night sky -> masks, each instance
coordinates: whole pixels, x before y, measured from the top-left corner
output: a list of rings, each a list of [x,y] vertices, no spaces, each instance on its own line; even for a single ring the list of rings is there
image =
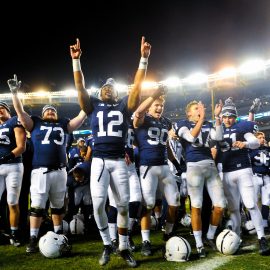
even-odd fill
[[[74,1],[74,6],[67,3],[60,6],[56,0],[54,2],[46,1],[40,1],[35,5],[26,4],[19,6],[13,3],[9,9],[1,9],[1,41],[0,45],[1,53],[0,94],[8,91],[6,82],[15,72],[23,83],[24,91],[32,91],[38,86],[45,86],[54,91],[62,90],[67,87],[73,87],[73,77],[69,45],[75,43],[77,37],[80,38],[83,53],[81,59],[82,66],[87,86],[93,85],[100,86],[109,77],[113,77],[117,80],[128,84],[132,83],[135,72],[138,66],[140,55],[140,41],[142,34],[152,46],[149,62],[148,79],[157,80],[162,80],[171,75],[176,75],[182,78],[195,71],[203,71],[207,73],[214,73],[226,65],[239,65],[246,59],[252,57],[259,57],[265,59],[270,59],[270,0],[220,0],[206,1],[202,0],[154,1],[136,1],[132,0],[120,1],[111,0],[105,1]],[[9,16],[8,20],[2,17]]]

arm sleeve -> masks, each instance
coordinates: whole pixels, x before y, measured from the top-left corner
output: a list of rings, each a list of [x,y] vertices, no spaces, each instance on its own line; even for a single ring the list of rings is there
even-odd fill
[[[196,138],[192,136],[189,129],[185,126],[181,127],[178,131],[178,135],[181,139],[182,138],[191,143],[194,143],[196,140]]]
[[[223,128],[220,124],[220,126],[216,126],[215,130],[214,128],[211,128],[210,132],[210,136],[212,140],[218,141],[222,141],[223,139]]]
[[[246,141],[246,148],[255,149],[257,149],[259,146],[260,145],[258,140],[252,133],[248,132],[249,133],[245,133],[244,137]]]

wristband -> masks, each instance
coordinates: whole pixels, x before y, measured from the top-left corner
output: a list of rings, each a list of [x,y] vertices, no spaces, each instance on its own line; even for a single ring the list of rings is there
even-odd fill
[[[81,71],[81,68],[80,59],[72,59],[73,71],[73,72],[80,71]]]
[[[141,57],[139,64],[139,68],[137,69],[142,69],[146,70],[147,68],[148,62],[148,58]]]

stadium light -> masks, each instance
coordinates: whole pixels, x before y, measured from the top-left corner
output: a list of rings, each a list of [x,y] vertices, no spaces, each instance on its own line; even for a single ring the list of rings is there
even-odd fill
[[[161,83],[165,85],[165,86],[172,87],[178,87],[182,85],[180,78],[179,78],[175,76],[171,77],[169,77],[169,78],[165,80],[160,82]]]
[[[253,59],[255,60],[250,60],[242,64],[238,69],[239,73],[242,74],[250,74],[259,72],[264,70],[265,68],[265,61],[264,61],[260,59]]]
[[[232,67],[227,67],[223,69],[217,73],[220,80],[221,79],[222,79],[234,77],[236,76],[237,72],[236,68]]]
[[[183,80],[187,83],[193,85],[202,84],[207,82],[208,80],[208,75],[207,75],[203,73],[198,72],[193,74],[192,74]]]

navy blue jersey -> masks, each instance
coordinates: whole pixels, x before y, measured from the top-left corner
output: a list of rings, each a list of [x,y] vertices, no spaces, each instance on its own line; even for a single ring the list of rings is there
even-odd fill
[[[17,116],[14,116],[9,119],[4,123],[0,125],[0,157],[4,156],[8,154],[14,149],[17,147],[16,142],[14,130],[14,128],[19,127],[23,128],[19,121],[18,120]],[[22,161],[22,156],[19,156],[7,162],[10,163],[21,163]]]
[[[133,146],[135,137],[135,133],[134,128],[132,124],[130,124],[128,129],[127,142],[126,140],[125,151],[126,153],[129,157],[131,162],[134,162],[134,151]]]
[[[127,106],[128,96],[113,103],[107,103],[100,100],[92,96],[91,97],[90,101],[94,109],[90,116],[91,118],[91,125],[94,142],[93,157],[108,158],[117,158],[125,156],[125,146],[128,128],[129,120],[132,113],[128,110]]]
[[[270,148],[265,146],[261,146],[260,148],[252,150],[250,149],[249,153],[251,160],[253,172],[256,173],[265,175],[269,173],[270,154]]]
[[[168,132],[171,128],[171,123],[169,119],[162,117],[160,119],[156,119],[150,115],[146,114],[143,124],[139,128],[135,129],[135,137],[138,144],[139,156],[139,165],[155,166],[167,164],[168,157],[166,144],[168,137]]]
[[[237,170],[251,167],[251,163],[249,153],[249,149],[245,148],[241,149],[231,146],[236,141],[246,141],[244,137],[245,133],[254,133],[257,129],[256,123],[249,121],[242,121],[237,123],[236,123],[229,128],[224,128],[224,139],[222,142],[218,142],[218,150],[221,155],[221,159],[223,168],[223,172],[229,172]]]
[[[32,129],[31,134],[31,139],[33,143],[34,154],[33,157],[33,168],[44,167],[62,167],[66,166],[67,159],[66,154],[66,144],[67,136],[64,136],[68,133],[67,126],[69,122],[69,119],[60,119],[56,122],[51,122],[43,120],[39,117],[31,116],[34,123],[33,131]]]
[[[91,135],[91,137],[86,139],[86,143],[85,143],[87,147],[91,147],[89,148],[93,149],[94,143],[94,139]]]
[[[205,121],[203,125],[199,134],[194,143],[189,142],[184,139],[180,137],[180,141],[184,150],[184,153],[186,162],[197,162],[203,160],[209,159],[213,159],[211,153],[211,151],[209,145],[210,135],[210,131],[213,127],[213,124],[209,122]],[[188,120],[180,120],[175,124],[175,128],[176,134],[179,134],[179,130],[183,127],[187,127],[190,131],[195,127],[196,123],[193,122]]]

